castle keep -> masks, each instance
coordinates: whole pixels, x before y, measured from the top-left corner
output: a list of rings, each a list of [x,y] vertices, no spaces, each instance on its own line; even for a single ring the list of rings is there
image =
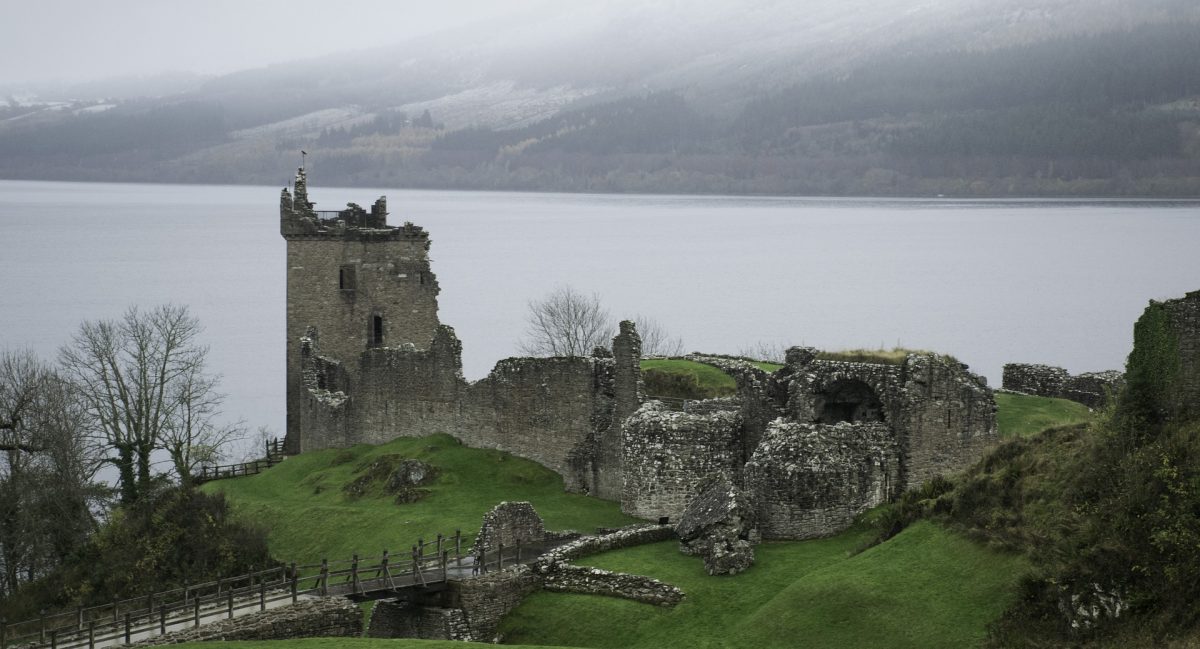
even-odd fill
[[[679,517],[713,477],[737,490],[737,512],[749,508],[766,538],[805,538],[838,532],[857,514],[930,477],[964,468],[996,440],[995,403],[985,382],[952,357],[913,353],[899,365],[816,360],[815,349],[792,348],[783,368],[771,374],[744,360],[707,356],[688,357],[717,367],[736,378],[736,397],[693,402],[681,413],[646,397],[640,376],[641,342],[633,323],[623,321],[610,349],[585,357],[503,359],[483,380],[468,384],[461,372],[461,345],[452,328],[437,321],[437,279],[429,266],[429,235],[416,225],[388,226],[386,199],[377,199],[369,211],[355,204],[331,213],[314,210],[301,168],[291,191],[283,189],[280,207],[281,233],[287,243],[287,452],[292,453],[364,443],[379,444],[398,437],[448,433],[470,446],[500,449],[535,461],[563,475],[565,489],[620,501],[624,511],[644,518]]]

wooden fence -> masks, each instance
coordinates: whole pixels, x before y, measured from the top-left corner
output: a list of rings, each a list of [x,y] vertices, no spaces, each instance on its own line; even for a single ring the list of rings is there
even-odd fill
[[[198,485],[213,480],[253,475],[257,474],[283,461],[284,457],[281,441],[277,438],[265,442],[265,457],[247,462],[224,465],[202,465],[200,472],[193,476],[193,482]]]
[[[0,649],[20,648],[81,649],[120,645],[254,611],[263,611],[280,602],[295,602],[302,596],[343,596],[360,600],[384,597],[407,588],[436,586],[456,577],[472,575],[473,557],[463,557],[461,531],[450,538],[439,534],[433,541],[418,540],[407,555],[391,556],[386,549],[379,558],[364,559],[356,555],[348,560],[280,566],[243,575],[183,587],[139,597],[52,615],[43,614],[35,619],[9,624],[0,617]],[[503,556],[498,554],[502,566],[505,562]]]

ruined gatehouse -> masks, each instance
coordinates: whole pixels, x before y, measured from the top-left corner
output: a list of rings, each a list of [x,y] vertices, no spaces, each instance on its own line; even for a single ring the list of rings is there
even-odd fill
[[[810,349],[792,348],[784,368],[770,374],[742,360],[698,356],[693,359],[720,367],[738,381],[738,397],[694,403],[687,412],[672,411],[646,397],[641,379],[641,341],[632,322],[622,322],[611,348],[587,357],[511,358],[499,361],[487,377],[470,383],[462,376],[461,341],[437,316],[438,282],[429,262],[429,233],[412,223],[389,226],[386,198],[379,198],[368,210],[353,203],[338,211],[317,211],[308,196],[304,169],[298,171],[293,188],[281,191],[280,231],[287,244],[287,452],[292,453],[364,443],[380,444],[398,437],[448,433],[470,446],[504,450],[547,466],[563,476],[565,489],[621,501],[623,510],[649,519],[678,517],[696,495],[697,485],[720,473],[736,483],[755,505],[766,537],[803,538],[838,532],[856,514],[929,477],[963,468],[996,439],[994,400],[984,381],[954,359],[931,354],[912,354],[900,365],[822,361]]]

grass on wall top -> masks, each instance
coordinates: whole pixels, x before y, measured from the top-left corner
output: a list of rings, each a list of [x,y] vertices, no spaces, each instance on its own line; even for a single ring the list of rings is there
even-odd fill
[[[1049,428],[1093,421],[1094,414],[1085,406],[1071,400],[997,392],[995,398],[997,405],[997,421],[1000,437],[1006,439],[1031,436]]]

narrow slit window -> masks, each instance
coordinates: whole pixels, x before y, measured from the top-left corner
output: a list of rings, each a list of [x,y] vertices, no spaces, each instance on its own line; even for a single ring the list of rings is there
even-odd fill
[[[339,270],[339,289],[345,291],[352,291],[356,290],[356,268],[352,265],[342,265]]]
[[[383,343],[383,317],[379,315],[372,316],[371,331],[371,346],[381,346]]]

